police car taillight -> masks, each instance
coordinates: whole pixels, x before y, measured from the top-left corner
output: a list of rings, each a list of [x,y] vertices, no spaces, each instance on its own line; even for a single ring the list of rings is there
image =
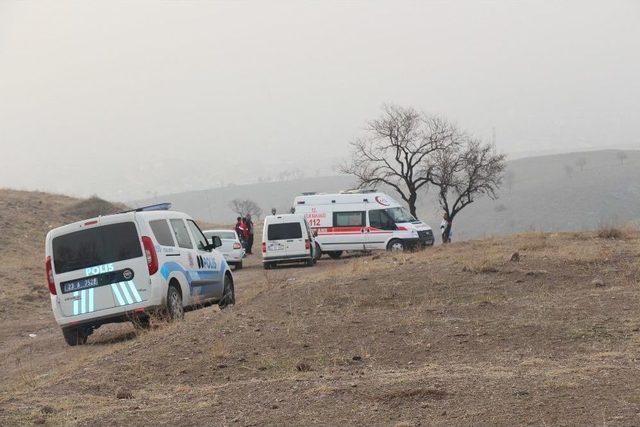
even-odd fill
[[[150,237],[146,236],[142,236],[142,240],[145,252],[149,273],[151,275],[155,274],[158,270],[158,261],[157,254],[154,247],[153,243]]]
[[[309,239],[305,239],[305,249],[308,250],[309,250],[311,246],[310,245],[310,241]]]
[[[233,249],[241,249],[242,245],[239,243],[237,242],[233,244]]]
[[[56,295],[57,293],[54,280],[52,268],[52,261],[50,256],[47,256],[46,259],[45,264],[46,276],[49,289],[49,290],[52,295]]]

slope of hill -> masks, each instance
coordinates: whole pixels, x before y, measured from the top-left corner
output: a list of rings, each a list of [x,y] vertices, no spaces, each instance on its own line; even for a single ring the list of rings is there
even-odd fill
[[[27,330],[33,325],[41,324],[43,303],[48,302],[49,293],[44,281],[44,241],[47,231],[63,224],[94,216],[116,212],[125,209],[124,205],[110,203],[98,198],[79,200],[70,197],[39,192],[29,192],[0,189],[0,320],[3,326],[0,330],[0,341],[4,340],[13,329],[10,325],[14,322]],[[24,313],[34,314],[25,317]]]
[[[499,200],[479,199],[458,217],[454,230],[454,238],[458,240],[526,231],[570,231],[596,228],[604,224],[621,224],[640,219],[640,151],[624,151],[625,159],[618,158],[620,151],[606,150],[545,156],[520,159],[508,162],[508,172]],[[331,192],[353,187],[353,178],[345,176],[303,179],[301,180],[229,187],[175,194],[129,203],[136,206],[163,201],[172,201],[175,209],[185,211],[196,217],[214,222],[231,223],[235,215],[227,205],[233,198],[252,199],[267,213],[275,206],[279,212],[288,211],[295,196],[305,191]],[[440,209],[432,193],[425,193],[419,206],[419,216],[433,227],[438,227],[441,219]]]
[[[247,259],[246,268],[236,273],[237,305],[224,313],[214,306],[188,313],[185,321],[167,325],[158,320],[151,331],[136,333],[130,325],[107,325],[96,332],[85,347],[67,348],[52,317],[42,269],[42,242],[47,228],[75,219],[73,212],[87,213],[88,205],[117,210],[112,205],[45,194],[1,190],[0,207],[3,241],[0,250],[1,330],[0,345],[0,424],[134,425],[141,424],[202,425],[309,424],[414,425],[426,422],[446,424],[585,424],[630,425],[640,421],[640,403],[635,355],[640,351],[640,238],[637,232],[623,232],[620,239],[602,239],[594,233],[527,234],[441,246],[413,254],[381,254],[337,260],[321,259],[315,268],[296,267],[264,272],[257,257]],[[509,261],[515,250],[519,261]]]

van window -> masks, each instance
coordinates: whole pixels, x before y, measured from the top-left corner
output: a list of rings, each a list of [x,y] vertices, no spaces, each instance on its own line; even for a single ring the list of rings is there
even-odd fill
[[[142,253],[141,244],[134,222],[124,222],[86,229],[55,237],[52,241],[53,258],[55,270],[57,274],[110,263],[141,257]]]
[[[159,244],[163,246],[175,246],[174,240],[170,229],[166,220],[163,219],[159,220],[155,220],[148,222],[156,239]]]
[[[289,223],[284,223],[270,224],[268,227],[268,240],[274,240],[297,239],[302,238],[302,230],[299,222],[293,222]]]
[[[195,240],[197,248],[200,250],[205,250],[205,247],[209,244],[206,238],[195,222],[191,220],[187,220],[187,223]]]
[[[365,211],[351,211],[349,212],[333,212],[333,221],[334,227],[363,227],[365,224]]]
[[[178,243],[179,247],[183,248],[192,249],[193,247],[186,227],[182,219],[171,219],[170,222],[174,232],[176,239]]]
[[[382,209],[378,210],[373,210],[369,211],[369,226],[384,230],[395,230],[396,228],[395,223],[391,217],[388,214],[386,209]]]
[[[409,211],[402,207],[396,207],[394,208],[387,208],[387,212],[392,219],[397,223],[403,223],[416,221],[416,218],[411,215]]]

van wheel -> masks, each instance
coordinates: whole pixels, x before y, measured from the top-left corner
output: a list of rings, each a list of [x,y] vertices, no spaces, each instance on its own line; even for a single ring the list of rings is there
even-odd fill
[[[393,239],[388,243],[387,248],[388,251],[397,252],[402,252],[405,250],[405,246],[402,240],[397,239]]]
[[[167,308],[168,316],[171,321],[176,320],[180,320],[184,318],[184,310],[182,297],[175,285],[170,285],[168,290],[167,297]]]
[[[224,309],[230,305],[235,305],[235,294],[233,281],[229,275],[225,275],[224,283],[224,287],[222,299],[218,302],[220,309]]]
[[[328,254],[330,258],[334,259],[338,259],[342,255],[343,251],[330,251],[326,253]]]
[[[88,335],[84,329],[80,328],[69,328],[62,330],[64,338],[66,342],[69,346],[84,345],[87,341]]]

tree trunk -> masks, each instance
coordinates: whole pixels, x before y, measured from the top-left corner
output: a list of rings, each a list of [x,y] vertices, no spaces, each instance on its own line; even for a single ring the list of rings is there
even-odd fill
[[[450,237],[451,235],[452,226],[452,222],[450,219],[447,224],[443,233],[442,239],[444,244],[450,243],[451,239]]]
[[[411,194],[409,197],[408,204],[410,212],[413,217],[417,219],[416,206],[417,194]]]

